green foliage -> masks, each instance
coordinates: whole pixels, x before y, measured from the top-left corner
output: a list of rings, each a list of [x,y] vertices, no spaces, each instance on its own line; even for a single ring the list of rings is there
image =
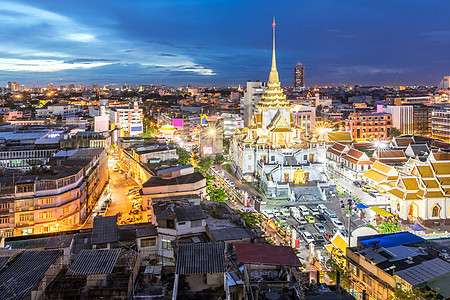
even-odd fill
[[[407,289],[405,288],[398,287],[394,289],[394,293],[389,297],[389,300],[421,300],[436,299],[437,294],[435,291],[431,290],[423,291],[423,292],[418,288]]]
[[[339,131],[340,127],[339,123],[335,123],[333,126],[333,130],[335,131]]]
[[[186,150],[180,147],[176,147],[177,149],[178,157],[179,155],[178,163],[182,165],[187,165],[191,163],[191,160],[192,154]]]
[[[402,134],[398,128],[393,127],[391,131],[391,132],[390,136],[393,137],[398,137],[402,135],[400,134]]]
[[[201,157],[198,162],[198,165],[205,171],[209,169],[212,165],[214,161],[213,157],[209,156],[205,157]]]
[[[262,225],[263,219],[260,214],[253,212],[244,212],[238,211],[238,212],[243,220],[253,228],[262,228]]]
[[[377,226],[378,232],[382,234],[389,233],[393,233],[400,232],[401,230],[401,226],[398,224],[392,221],[388,221],[390,222],[381,222],[380,225]]]
[[[211,201],[220,202],[226,203],[228,194],[227,196],[226,192],[222,189],[216,188],[214,186],[210,185],[207,188],[207,192],[210,197],[210,199]]]

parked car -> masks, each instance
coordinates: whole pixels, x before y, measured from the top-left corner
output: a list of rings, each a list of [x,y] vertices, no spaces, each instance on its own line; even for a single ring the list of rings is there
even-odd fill
[[[303,235],[303,231],[304,232],[306,231],[305,227],[301,226],[297,226],[296,228],[297,232],[301,235]]]
[[[321,233],[325,233],[326,231],[326,229],[324,225],[320,223],[315,223],[314,225],[317,230]]]
[[[306,206],[301,205],[301,206],[298,207],[302,215],[305,216],[309,215],[310,213]]]
[[[308,223],[304,217],[298,216],[299,217],[295,217],[295,219],[299,224],[304,225]]]
[[[331,240],[333,236],[334,235],[330,232],[328,231],[323,234],[325,238],[327,241],[331,241]]]
[[[326,222],[327,220],[322,214],[318,214],[314,216],[316,217],[316,219],[320,222]]]
[[[320,203],[317,207],[320,212],[321,213],[323,214],[327,209],[327,207],[325,205],[321,204]]]
[[[316,245],[323,245],[326,241],[324,237],[320,234],[316,233],[317,234],[313,234],[314,239],[313,244]]]
[[[315,216],[319,214],[320,214],[320,212],[318,208],[314,207],[315,208],[310,208],[311,211],[313,216]]]
[[[314,217],[308,215],[304,217],[308,223],[315,223]]]
[[[312,236],[308,231],[304,231],[306,232],[303,232],[303,237],[306,242],[306,244],[309,244],[313,242],[314,240],[313,234]]]
[[[345,227],[342,222],[337,219],[331,219],[332,222],[334,226],[340,230],[340,231],[345,230]]]
[[[354,181],[353,184],[354,185],[357,187],[361,187],[361,183],[357,181]]]

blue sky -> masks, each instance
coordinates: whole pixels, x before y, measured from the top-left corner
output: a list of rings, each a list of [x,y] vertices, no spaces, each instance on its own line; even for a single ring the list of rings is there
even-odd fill
[[[249,80],[267,80],[270,64],[272,15],[277,19],[277,63],[282,84],[286,86],[292,85],[292,68],[299,61],[306,65],[307,85],[348,84],[418,84],[437,85],[443,76],[450,74],[450,24],[449,20],[450,0],[421,1],[409,0],[339,0],[282,1],[168,0],[89,0],[66,1],[46,0],[32,1],[0,0],[0,85],[4,86],[9,80],[29,85],[33,82],[43,85],[49,82],[56,84],[81,83],[116,84],[120,83],[186,85],[229,85],[244,84]]]

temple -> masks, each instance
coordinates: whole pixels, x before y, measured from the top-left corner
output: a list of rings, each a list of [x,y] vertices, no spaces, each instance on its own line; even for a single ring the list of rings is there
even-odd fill
[[[241,129],[237,129],[234,133],[231,147],[232,151],[232,167],[236,174],[242,179],[249,181],[256,179],[260,181],[261,190],[268,198],[296,198],[295,192],[291,189],[290,184],[299,183],[304,183],[309,180],[321,181],[323,166],[315,161],[316,149],[309,149],[302,140],[304,134],[293,113],[291,103],[287,100],[280,83],[276,63],[275,40],[275,19],[273,25],[273,39],[272,62],[266,89],[261,99],[255,106],[255,110],[249,126]]]

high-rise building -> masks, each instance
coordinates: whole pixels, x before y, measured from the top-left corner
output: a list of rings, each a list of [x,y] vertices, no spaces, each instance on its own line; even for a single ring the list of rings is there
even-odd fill
[[[385,113],[377,113],[373,114],[369,113],[351,113],[345,121],[346,131],[352,132],[352,136],[357,139],[367,140],[372,141],[375,139],[379,139],[384,140],[390,136],[392,128],[392,118],[391,114]]]
[[[224,125],[224,119],[220,119],[216,117],[209,117],[207,123],[200,126],[200,148],[202,156],[207,156],[211,155],[222,154],[223,150]]]
[[[258,81],[254,82],[248,81],[247,84],[247,89],[245,93],[243,98],[244,102],[243,109],[244,107],[244,127],[250,126],[250,122],[254,111],[255,104],[258,103],[265,91],[266,84],[264,82],[260,82]]]
[[[414,122],[413,115],[414,117],[413,109],[413,105],[409,105],[393,106],[389,105],[385,108],[383,108],[383,112],[392,114],[392,127],[397,128],[403,134],[411,135],[414,134]]]
[[[437,88],[437,90],[442,89],[450,89],[450,76],[444,76]]]
[[[300,90],[304,88],[305,88],[305,68],[299,61],[294,68],[293,70],[294,78],[294,89],[296,90]]]
[[[414,135],[423,136],[431,136],[432,130],[431,122],[432,114],[434,107],[421,104],[416,104],[418,105],[413,105],[413,109],[414,131]]]
[[[442,140],[446,142],[450,142],[450,107],[446,107],[442,109],[437,109],[432,111],[432,120],[431,118],[432,126],[432,136],[433,138]]]

